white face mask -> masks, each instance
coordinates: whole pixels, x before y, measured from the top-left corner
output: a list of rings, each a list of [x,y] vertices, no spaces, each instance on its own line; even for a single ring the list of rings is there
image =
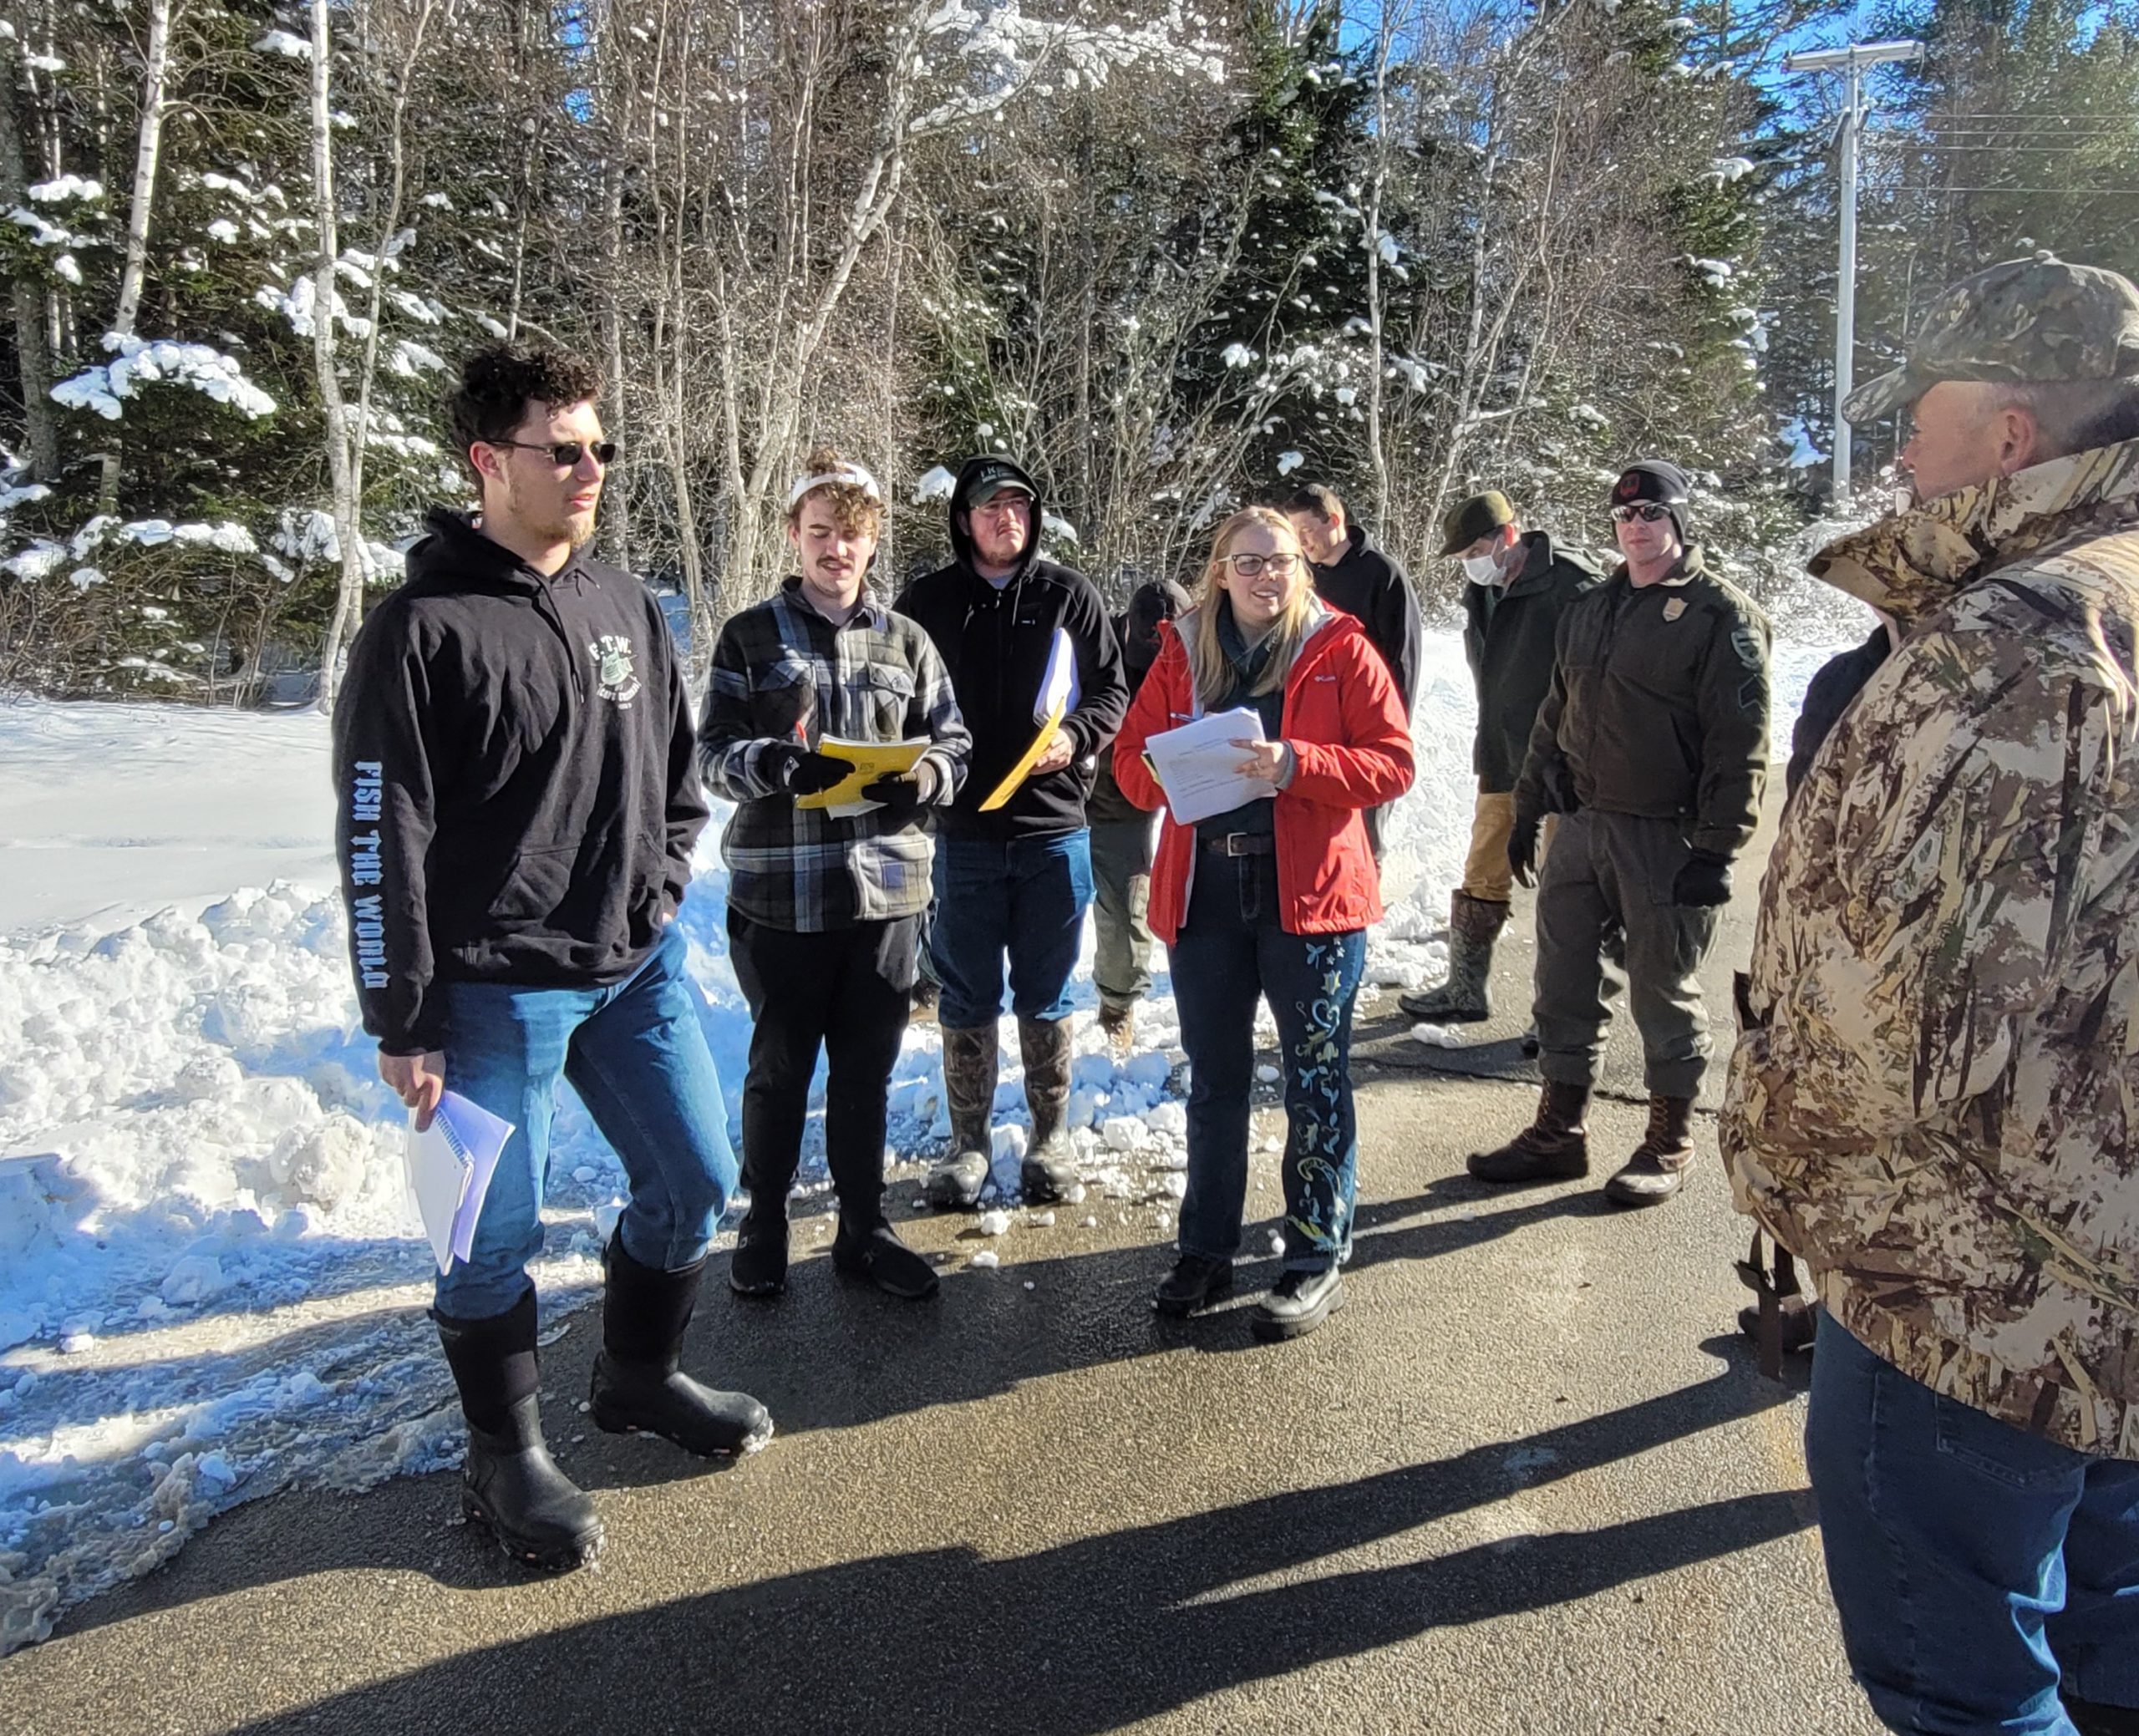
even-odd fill
[[[1497,582],[1501,564],[1496,556],[1465,556],[1461,558],[1461,565],[1466,576],[1471,582],[1481,585],[1491,585]]]

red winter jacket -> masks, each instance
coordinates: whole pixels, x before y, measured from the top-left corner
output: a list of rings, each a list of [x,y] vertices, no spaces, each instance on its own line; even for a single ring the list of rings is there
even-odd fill
[[[1405,705],[1384,661],[1355,617],[1323,608],[1286,681],[1280,733],[1296,758],[1293,779],[1275,796],[1275,856],[1283,930],[1299,935],[1363,929],[1382,916],[1378,876],[1361,810],[1390,802],[1410,787],[1414,764]],[[1136,697],[1115,743],[1115,776],[1125,796],[1144,809],[1162,809],[1165,795],[1143,758],[1147,739],[1191,720],[1204,710],[1194,694],[1184,640],[1197,618],[1193,612],[1172,623],[1156,662]],[[1196,862],[1196,829],[1179,825],[1166,813],[1153,869],[1148,918],[1156,934],[1171,945],[1185,917]]]

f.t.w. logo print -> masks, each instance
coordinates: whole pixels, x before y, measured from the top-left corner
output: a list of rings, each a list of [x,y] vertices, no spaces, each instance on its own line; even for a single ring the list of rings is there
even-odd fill
[[[635,673],[633,647],[629,639],[621,635],[606,635],[587,647],[597,664],[598,696],[627,709],[642,692],[642,685]]]

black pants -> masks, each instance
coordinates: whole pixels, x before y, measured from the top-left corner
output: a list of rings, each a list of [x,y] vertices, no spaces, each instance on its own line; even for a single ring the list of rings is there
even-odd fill
[[[752,1211],[784,1207],[798,1170],[809,1091],[821,1045],[828,1060],[826,1122],[827,1161],[843,1217],[866,1228],[880,1220],[888,1084],[907,1022],[915,976],[919,917],[872,921],[821,933],[797,933],[756,922],[730,908],[727,917],[732,962],[754,1023],[742,1103],[742,1180],[752,1195]]]

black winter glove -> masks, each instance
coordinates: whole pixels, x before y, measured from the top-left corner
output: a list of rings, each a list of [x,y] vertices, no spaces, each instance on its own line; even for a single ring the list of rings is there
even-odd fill
[[[766,750],[762,766],[768,780],[790,795],[800,796],[818,794],[834,787],[854,770],[851,763],[781,742]]]
[[[937,769],[923,760],[905,773],[886,774],[865,785],[860,794],[866,799],[881,805],[886,825],[895,828],[911,821],[919,809],[932,800],[938,789]]]
[[[1507,848],[1507,858],[1514,878],[1520,886],[1530,889],[1537,885],[1537,855],[1542,816],[1517,810]]]
[[[1695,848],[1675,877],[1673,890],[1674,902],[1684,906],[1703,908],[1718,906],[1728,902],[1732,891],[1730,858],[1716,852]]]

